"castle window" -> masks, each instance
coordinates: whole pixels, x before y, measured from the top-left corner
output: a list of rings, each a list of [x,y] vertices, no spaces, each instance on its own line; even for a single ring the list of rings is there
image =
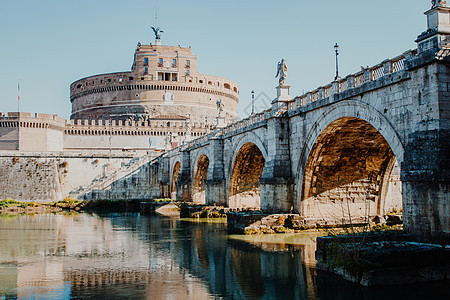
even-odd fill
[[[212,82],[210,81],[207,82],[209,83],[207,84],[212,85]]]
[[[108,79],[108,82],[111,82],[111,79]]]
[[[148,68],[145,68],[144,70],[144,74],[148,74]]]
[[[224,88],[229,89],[231,89],[230,85],[227,83],[225,83],[224,86]]]
[[[220,87],[220,83],[218,82],[217,81],[217,86]]]
[[[161,67],[163,66],[163,58],[159,58],[158,62],[158,66]]]
[[[148,57],[145,57],[144,60],[144,65],[146,65],[147,66],[149,62],[149,61]]]
[[[179,74],[175,73],[172,73],[172,81],[177,81],[177,75]]]
[[[186,75],[190,76],[188,75],[190,75],[190,70],[186,70]]]
[[[186,67],[189,68],[190,66],[190,60],[186,60]]]
[[[133,77],[129,77],[129,81],[132,81],[134,78]]]
[[[177,63],[177,59],[173,59],[173,63],[172,61],[173,67],[176,67]]]
[[[203,83],[203,80],[199,80],[199,83]]]

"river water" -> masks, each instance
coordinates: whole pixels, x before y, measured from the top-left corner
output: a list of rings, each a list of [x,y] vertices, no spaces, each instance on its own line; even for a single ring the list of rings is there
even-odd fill
[[[315,234],[293,234],[250,237],[227,234],[225,223],[197,222],[160,216],[142,216],[138,214],[113,214],[102,216],[87,214],[68,215],[0,216],[0,299],[232,299],[448,299],[448,287],[443,283],[423,284],[378,288],[363,288],[357,285],[348,283],[332,275],[318,272],[314,269]]]

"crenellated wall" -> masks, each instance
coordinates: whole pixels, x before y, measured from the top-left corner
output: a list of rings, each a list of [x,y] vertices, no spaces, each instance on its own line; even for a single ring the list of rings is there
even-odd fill
[[[38,113],[33,116],[31,113],[23,112],[11,112],[7,114],[2,113],[0,116],[0,150],[35,151],[61,151],[63,148],[63,132],[66,121],[58,116]]]
[[[184,141],[203,136],[212,130],[212,123],[199,122],[187,123],[186,119],[178,117],[162,116],[162,119],[153,119],[144,121],[100,120],[73,120],[67,121],[54,115],[40,114],[33,115],[24,111],[19,114],[13,111],[7,114],[0,112],[0,151],[5,150],[29,152],[38,151],[107,151],[111,152],[124,151],[151,151],[156,150],[161,151],[181,145]]]

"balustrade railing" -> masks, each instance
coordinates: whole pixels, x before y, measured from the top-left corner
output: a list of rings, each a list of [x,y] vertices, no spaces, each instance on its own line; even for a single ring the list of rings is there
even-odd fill
[[[288,110],[292,110],[321,99],[329,97],[333,94],[344,92],[344,91],[361,86],[368,82],[377,80],[387,75],[401,71],[405,69],[405,62],[408,58],[417,54],[417,50],[410,50],[397,57],[383,62],[372,67],[362,68],[362,70],[354,74],[348,76],[344,78],[310,92],[304,94],[295,98],[288,103]]]

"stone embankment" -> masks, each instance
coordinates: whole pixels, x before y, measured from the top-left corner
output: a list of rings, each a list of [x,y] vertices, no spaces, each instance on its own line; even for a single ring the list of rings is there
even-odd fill
[[[350,235],[341,235],[322,237],[318,237],[317,242],[316,258],[317,262],[316,267],[321,270],[332,272],[347,280],[358,283],[364,286],[375,286],[413,283],[431,281],[441,281],[450,279],[450,248],[446,246],[413,242],[408,235],[401,233],[380,232],[376,233],[370,233]]]
[[[333,223],[323,219],[313,218],[306,218],[297,214],[273,214],[271,215],[265,214],[260,211],[242,211],[238,212],[234,211],[228,211],[227,216],[228,229],[232,232],[246,234],[262,234],[283,233],[298,232],[302,230],[324,227],[342,227],[342,224],[351,224],[354,225],[367,224],[367,219],[361,218],[354,218],[351,223],[347,220],[344,219],[339,222],[335,219]],[[395,225],[403,223],[401,215],[389,215],[384,217],[376,217],[371,220],[374,224],[389,225]]]
[[[70,192],[83,190],[90,186],[94,186],[92,182],[96,183],[101,180],[116,173],[121,170],[138,165],[144,160],[134,156],[134,154],[115,154],[111,155],[108,153],[100,154],[45,152],[27,153],[7,151],[0,151],[0,199],[14,199],[20,201],[40,201],[49,202],[62,200],[68,196],[75,198],[79,194]]]

